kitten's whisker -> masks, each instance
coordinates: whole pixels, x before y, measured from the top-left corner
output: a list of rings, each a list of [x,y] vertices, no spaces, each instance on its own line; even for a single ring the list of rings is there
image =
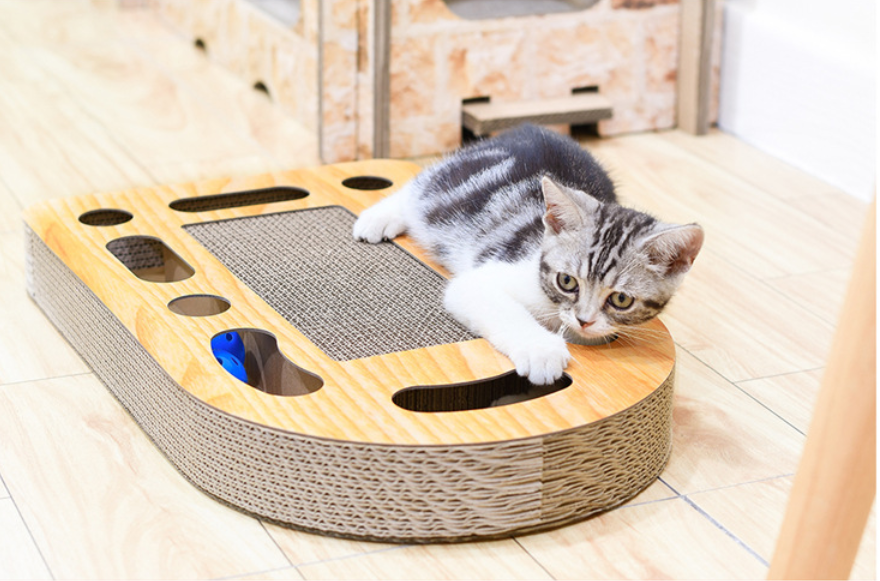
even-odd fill
[[[618,332],[617,335],[617,341],[619,341],[625,345],[632,346],[636,345],[636,340],[632,337],[624,333]]]
[[[627,339],[633,344],[639,340],[645,340],[660,339],[666,336],[664,332],[640,326],[624,326],[618,329],[618,335]]]

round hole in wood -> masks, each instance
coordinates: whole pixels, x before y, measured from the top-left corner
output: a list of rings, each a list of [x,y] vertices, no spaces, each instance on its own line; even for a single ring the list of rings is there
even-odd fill
[[[175,298],[168,304],[168,308],[173,312],[180,315],[194,317],[200,317],[211,316],[223,313],[229,309],[231,305],[229,301],[222,297],[210,295],[188,295]]]
[[[123,224],[133,219],[133,215],[127,211],[115,209],[98,209],[85,212],[79,217],[79,221],[84,224],[91,226],[111,226]]]
[[[376,176],[355,176],[343,180],[342,184],[350,189],[365,190],[378,190],[387,188],[393,185],[393,182],[385,178]]]

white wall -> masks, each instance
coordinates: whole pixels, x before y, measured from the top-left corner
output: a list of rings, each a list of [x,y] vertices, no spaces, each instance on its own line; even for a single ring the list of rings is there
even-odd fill
[[[876,51],[875,44],[876,22],[875,0],[726,0],[725,5],[719,124],[722,129],[763,150],[861,199],[868,200],[873,197],[876,184]]]

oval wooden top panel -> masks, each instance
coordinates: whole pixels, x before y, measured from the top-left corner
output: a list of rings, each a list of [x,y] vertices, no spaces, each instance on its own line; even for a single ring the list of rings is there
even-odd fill
[[[567,370],[573,384],[557,393],[516,404],[476,410],[431,413],[407,411],[392,403],[392,394],[407,387],[464,383],[498,376],[513,370],[512,363],[482,339],[344,361],[332,360],[229,271],[223,264],[183,229],[184,225],[341,204],[356,214],[409,181],[421,168],[408,162],[373,160],[235,179],[222,179],[53,200],[35,205],[24,212],[27,224],[61,259],[87,285],[179,385],[200,400],[233,416],[270,427],[333,440],[402,445],[457,445],[535,437],[579,427],[625,410],[654,392],[672,374],[676,352],[670,334],[658,319],[648,324],[635,336],[599,346],[570,345],[573,358]],[[313,393],[294,397],[272,396],[240,382],[218,365],[209,345],[213,335],[232,329],[261,329],[277,337],[279,350],[294,364],[322,378],[324,387]],[[172,282],[151,282],[134,276],[106,247],[110,241],[129,236],[158,238],[195,272],[186,279]],[[169,208],[174,201],[290,186],[308,192],[308,196],[237,207],[180,211]],[[232,306],[219,314],[195,317],[181,316],[167,307],[173,300],[189,295],[222,297]],[[380,189],[354,189],[342,185],[346,179],[363,176],[386,179],[393,185]],[[395,242],[443,275],[445,273],[404,236]],[[78,217],[99,210],[113,210],[100,226],[81,222]],[[383,185],[382,180],[347,182]]]

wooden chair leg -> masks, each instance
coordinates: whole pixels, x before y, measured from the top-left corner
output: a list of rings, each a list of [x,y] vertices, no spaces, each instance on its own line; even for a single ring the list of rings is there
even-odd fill
[[[871,207],[862,239],[805,445],[768,575],[770,579],[845,579],[849,577],[875,495],[876,477],[876,293],[875,202]]]

